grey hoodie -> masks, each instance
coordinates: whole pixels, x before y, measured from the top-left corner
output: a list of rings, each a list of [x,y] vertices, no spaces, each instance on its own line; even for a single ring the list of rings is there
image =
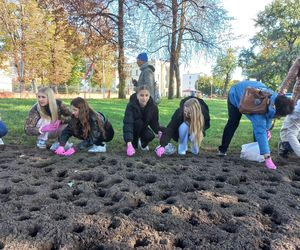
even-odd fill
[[[144,85],[148,85],[150,89],[150,94],[152,98],[154,98],[155,88],[155,81],[154,74],[155,68],[151,65],[148,64],[148,62],[145,62],[144,64],[140,66],[141,74],[140,72],[139,78],[137,82],[137,87]]]

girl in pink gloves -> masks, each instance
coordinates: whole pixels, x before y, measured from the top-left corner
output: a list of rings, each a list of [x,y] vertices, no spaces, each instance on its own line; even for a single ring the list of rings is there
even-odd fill
[[[111,141],[113,139],[114,133],[112,126],[102,113],[95,112],[88,104],[85,99],[78,97],[71,101],[72,117],[67,126],[62,132],[59,138],[59,146],[55,153],[59,155],[69,156],[74,154],[76,151],[90,148],[87,152],[106,152],[106,146],[105,142]],[[65,146],[68,140],[72,136],[82,140],[77,146],[72,147],[67,150]]]
[[[160,139],[160,147],[157,148],[156,151],[157,156],[162,156],[165,152],[165,148],[167,148],[172,137],[174,140],[179,142],[178,147],[178,154],[185,155],[188,148],[188,142],[192,143],[190,149],[193,154],[198,154],[200,146],[204,136],[205,130],[210,127],[210,119],[208,106],[206,104],[202,99],[195,97],[190,96],[186,98],[181,101],[180,106],[174,113],[170,122],[165,130],[164,130]]]
[[[44,87],[38,90],[37,97],[37,103],[33,105],[26,120],[24,128],[26,135],[37,136],[38,140],[36,146],[41,149],[46,149],[46,141],[50,138],[56,138],[58,135],[66,125],[62,125],[66,122],[67,117],[71,117],[71,112],[60,100],[56,100],[54,93],[52,89],[48,87]]]
[[[143,150],[149,151],[148,143],[152,141],[155,137],[154,133],[158,134],[161,129],[159,122],[159,112],[157,107],[153,100],[150,96],[150,91],[148,86],[144,85],[138,87],[136,92],[131,96],[126,108],[124,117],[123,122],[123,138],[127,145],[127,155],[132,157],[135,153],[137,148],[139,147]]]

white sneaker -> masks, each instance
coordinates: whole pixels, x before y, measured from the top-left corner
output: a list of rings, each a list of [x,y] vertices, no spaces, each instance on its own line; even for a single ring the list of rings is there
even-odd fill
[[[36,145],[38,145],[36,146],[40,149],[46,149],[47,145],[46,146],[46,141],[44,140],[38,140]]]
[[[0,145],[4,145],[4,143],[2,139],[0,137]]]
[[[138,141],[138,148],[139,148],[143,151],[149,151],[149,146],[147,145],[146,147],[142,147],[140,138]]]
[[[98,146],[94,144],[88,151],[89,152],[95,153],[106,152],[106,144],[105,144],[102,146]]]

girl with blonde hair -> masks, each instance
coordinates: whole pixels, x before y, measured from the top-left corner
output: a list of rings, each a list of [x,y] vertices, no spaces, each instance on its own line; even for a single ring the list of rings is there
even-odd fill
[[[56,100],[53,90],[49,87],[43,87],[38,90],[37,96],[37,103],[33,105],[26,120],[24,128],[26,135],[37,136],[37,147],[41,149],[45,149],[48,138],[56,138],[65,126],[63,123],[65,123],[67,118],[71,116],[71,112],[60,100]]]
[[[204,136],[204,131],[210,127],[210,119],[208,106],[206,104],[202,99],[195,97],[190,96],[186,98],[181,101],[180,106],[174,113],[170,122],[167,127],[162,133],[160,140],[160,146],[156,150],[157,156],[161,157],[165,152],[168,153],[168,147],[173,144],[169,143],[172,137],[175,141],[179,141],[178,148],[178,154],[185,155],[188,148],[188,142],[191,141],[191,152],[198,155],[200,146]]]

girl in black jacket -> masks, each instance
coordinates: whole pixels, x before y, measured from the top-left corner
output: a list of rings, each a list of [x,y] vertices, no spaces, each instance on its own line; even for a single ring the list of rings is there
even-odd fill
[[[68,124],[68,126],[64,129],[59,137],[59,141],[60,145],[55,152],[55,154],[68,156],[73,154],[79,150],[88,148],[92,146],[88,151],[91,152],[106,152],[106,146],[104,142],[111,141],[114,135],[114,131],[111,125],[102,113],[95,112],[92,108],[90,108],[86,100],[80,97],[77,97],[71,101],[72,114],[72,118]],[[82,140],[78,145],[70,148],[65,151],[65,145],[68,139],[72,136],[73,136]]]
[[[163,155],[165,151],[165,147],[170,141],[172,139],[179,142],[178,149],[178,153],[185,156],[187,149],[188,145],[188,141],[191,141],[191,152],[195,154],[199,154],[199,149],[206,130],[210,127],[210,119],[208,106],[206,104],[202,99],[195,97],[187,97],[181,101],[180,106],[174,113],[168,126],[164,130],[160,139],[160,147],[156,148],[156,153],[159,157]]]
[[[148,86],[143,85],[137,88],[136,93],[131,96],[126,108],[124,117],[123,122],[123,138],[127,145],[127,155],[130,156],[134,155],[139,143],[139,138],[141,144],[140,146],[142,150],[149,150],[148,143],[152,141],[155,137],[154,133],[158,134],[160,130],[159,119],[159,112],[157,107],[150,96],[150,91]],[[148,127],[150,125],[151,129]]]

